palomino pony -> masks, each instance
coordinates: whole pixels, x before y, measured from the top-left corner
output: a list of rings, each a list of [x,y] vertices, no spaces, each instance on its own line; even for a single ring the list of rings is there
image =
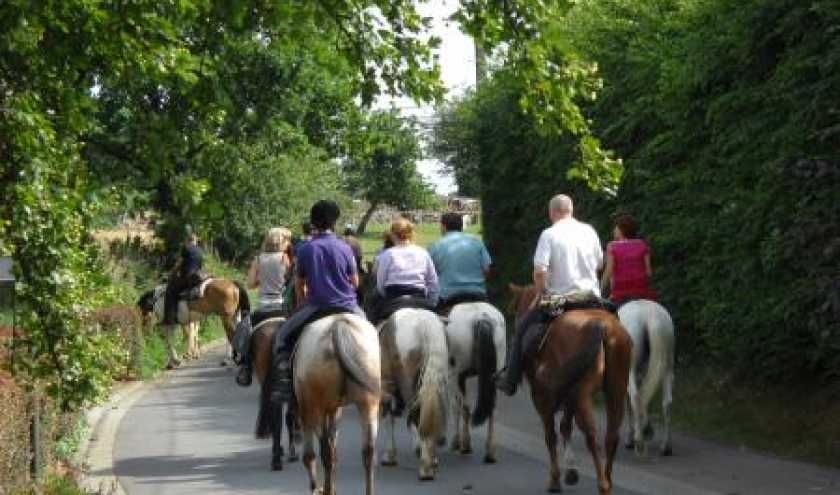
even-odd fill
[[[446,329],[450,359],[450,371],[458,386],[455,401],[455,435],[451,446],[464,454],[471,454],[470,425],[478,426],[488,421],[484,463],[495,463],[495,445],[493,428],[496,393],[494,382],[494,376],[504,364],[506,353],[506,329],[504,317],[500,311],[486,302],[464,302],[454,306],[449,314]],[[471,413],[466,395],[466,380],[471,377],[478,377],[478,386],[475,410]]]
[[[652,300],[641,299],[628,302],[621,307],[618,312],[619,319],[629,333],[634,343],[628,391],[628,413],[629,433],[627,441],[627,448],[635,447],[638,454],[645,454],[647,450],[647,441],[653,437],[653,430],[647,413],[650,402],[661,386],[662,393],[663,432],[660,444],[660,454],[671,455],[672,451],[669,416],[674,378],[675,354],[675,340],[674,325],[670,315],[664,307]],[[647,369],[640,389],[637,384],[637,373],[641,373],[646,365]]]
[[[542,421],[549,458],[550,475],[549,492],[562,492],[561,467],[558,463],[557,445],[558,441],[555,425],[555,413],[562,408],[563,412],[560,428],[563,439],[565,472],[565,481],[571,485],[578,481],[577,471],[571,466],[572,460],[570,445],[573,417],[584,434],[596,470],[599,495],[612,494],[612,467],[618,444],[631,363],[632,340],[617,318],[609,312],[599,309],[578,309],[565,312],[550,323],[544,340],[533,357],[525,361],[524,372],[530,384],[532,401]],[[607,421],[603,452],[598,444],[597,427],[592,406],[592,394],[599,388],[603,388]],[[526,314],[535,295],[533,287],[509,286],[515,296],[514,303],[517,321]]]
[[[362,429],[362,450],[366,484],[365,495],[374,495],[373,477],[375,442],[377,431],[381,389],[379,340],[375,329],[367,320],[353,314],[341,313],[320,318],[305,326],[296,348],[293,369],[293,377],[303,435],[303,461],[308,471],[311,494],[336,495],[335,480],[336,438],[339,418],[343,407],[353,404],[358,408]],[[319,439],[321,461],[325,471],[323,488],[318,488],[314,444]]]
[[[202,320],[210,315],[216,315],[220,317],[229,342],[242,311],[250,311],[250,304],[247,292],[244,286],[239,282],[221,278],[212,278],[202,282],[199,286],[200,297],[187,301],[179,301],[178,305],[177,318],[178,323],[185,325]],[[144,315],[154,313],[158,321],[163,321],[166,284],[162,284],[142,295],[138,303]],[[174,327],[165,328],[165,335],[169,359],[168,368],[176,367],[181,363],[172,343]]]
[[[260,394],[260,406],[254,435],[261,440],[271,435],[272,441],[272,451],[271,470],[282,470],[284,453],[282,442],[283,412],[284,400],[276,394],[272,395],[274,387],[275,375],[272,371],[275,365],[272,347],[275,332],[286,319],[281,317],[267,319],[260,322],[254,327],[252,335],[251,353],[254,373],[261,385]],[[288,433],[288,462],[294,462],[298,460],[295,443],[300,440],[296,438],[299,428],[297,417],[297,405],[293,400],[286,404],[285,422]]]
[[[409,428],[412,434],[415,452],[419,460],[418,474],[419,480],[430,480],[434,478],[437,455],[437,439],[443,436],[447,423],[448,375],[448,351],[444,325],[437,314],[427,309],[411,308],[401,308],[391,314],[381,327],[380,336],[383,382],[395,384],[395,389],[406,401]],[[397,465],[395,438],[395,415],[393,407],[386,407],[388,434],[386,451],[382,463],[389,466]]]

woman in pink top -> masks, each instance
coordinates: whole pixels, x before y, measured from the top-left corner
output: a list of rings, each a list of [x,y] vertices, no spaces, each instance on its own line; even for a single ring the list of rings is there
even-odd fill
[[[610,299],[619,305],[634,299],[656,299],[656,293],[650,288],[649,281],[652,273],[649,247],[645,241],[637,237],[637,223],[630,215],[619,215],[614,222],[613,236],[615,240],[608,243],[606,251],[606,261],[601,280],[601,288],[604,293],[609,286]]]

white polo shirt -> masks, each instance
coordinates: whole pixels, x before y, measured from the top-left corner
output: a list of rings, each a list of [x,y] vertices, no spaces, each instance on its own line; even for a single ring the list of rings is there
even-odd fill
[[[547,292],[564,294],[573,291],[591,291],[600,296],[600,291],[597,270],[603,259],[603,253],[597,233],[591,226],[571,217],[557,221],[553,226],[544,230],[540,236],[534,257],[534,266],[544,269],[547,273],[546,288]]]

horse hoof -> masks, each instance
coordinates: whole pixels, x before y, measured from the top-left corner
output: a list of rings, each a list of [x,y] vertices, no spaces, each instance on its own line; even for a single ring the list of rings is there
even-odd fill
[[[655,434],[654,429],[651,423],[648,423],[644,426],[643,431],[643,438],[646,440],[652,440]]]
[[[460,449],[460,454],[464,455],[468,455],[472,454],[472,450],[471,446],[467,446]]]
[[[437,438],[437,446],[440,447],[444,447],[446,444],[446,437],[447,436],[443,435]]]
[[[288,457],[288,462],[296,462],[299,460],[299,456],[297,454],[293,453],[290,453]]]
[[[628,440],[628,441],[624,443],[624,445],[625,449],[630,450],[631,450],[634,448],[635,444],[633,440]]]
[[[671,445],[667,445],[662,447],[661,451],[661,455],[664,456],[671,456],[673,455],[673,451]]]
[[[547,491],[550,493],[560,493],[564,490],[562,490],[562,485],[559,483],[550,483],[550,484]]]
[[[564,478],[566,485],[576,485],[579,481],[579,475],[576,469],[568,469],[565,474]]]
[[[497,462],[494,456],[488,454],[487,456],[486,454],[483,460],[484,464],[494,464]]]
[[[283,463],[282,459],[273,459],[271,463],[271,471],[282,471],[283,469]]]
[[[394,459],[384,459],[380,462],[382,466],[390,467],[397,466],[397,461]]]
[[[419,481],[433,481],[434,479],[434,474],[419,474],[418,477]]]

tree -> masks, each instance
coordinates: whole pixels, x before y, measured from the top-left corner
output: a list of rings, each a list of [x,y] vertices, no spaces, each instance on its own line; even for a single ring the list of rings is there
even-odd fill
[[[380,205],[390,205],[402,210],[423,206],[430,200],[432,193],[430,188],[423,180],[416,168],[416,163],[421,156],[416,129],[411,121],[401,118],[395,110],[360,114],[354,128],[346,137],[347,153],[344,165],[344,171],[349,189],[354,196],[365,200],[370,204],[358,227],[358,232],[363,233],[371,216]]]

